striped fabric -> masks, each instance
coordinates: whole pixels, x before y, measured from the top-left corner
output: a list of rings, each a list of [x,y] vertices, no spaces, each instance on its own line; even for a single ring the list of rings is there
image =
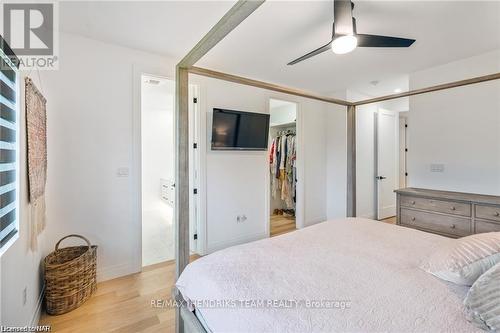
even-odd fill
[[[480,276],[470,289],[464,301],[466,317],[469,321],[484,329],[491,330],[495,332],[500,332],[500,263],[499,263]]]
[[[429,261],[423,264],[422,268],[426,271],[440,278],[457,284],[466,285],[472,285],[482,274],[495,265],[500,262],[500,232],[492,232],[473,235],[450,241],[446,247],[442,248],[431,257]]]
[[[17,92],[18,88],[17,79],[17,66],[12,62],[15,58],[12,51],[0,35],[0,249],[18,233],[17,222],[17,213],[16,209],[17,205],[17,141]]]

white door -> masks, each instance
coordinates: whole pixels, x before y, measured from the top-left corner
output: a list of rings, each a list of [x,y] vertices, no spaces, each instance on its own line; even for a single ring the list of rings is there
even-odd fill
[[[376,170],[377,196],[377,210],[378,208],[377,219],[381,219],[396,216],[396,197],[394,190],[397,188],[399,179],[398,174],[398,151],[399,147],[398,132],[398,118],[395,112],[379,109],[377,114],[376,127]]]

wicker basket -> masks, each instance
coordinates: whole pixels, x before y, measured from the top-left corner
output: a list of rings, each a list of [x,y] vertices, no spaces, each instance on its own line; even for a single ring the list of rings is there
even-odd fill
[[[93,293],[96,289],[96,268],[97,246],[92,246],[89,240],[82,236],[73,234],[66,236],[59,240],[55,246],[55,251],[49,254],[45,259],[45,289],[46,310],[48,314],[57,315],[68,312],[78,307],[86,301]],[[88,244],[84,246],[75,246],[58,249],[62,241],[71,237],[77,237],[82,239]]]

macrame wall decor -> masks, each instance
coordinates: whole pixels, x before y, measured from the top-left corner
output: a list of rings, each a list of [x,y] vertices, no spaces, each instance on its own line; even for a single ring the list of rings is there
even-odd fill
[[[37,237],[45,227],[45,189],[47,173],[47,143],[46,120],[46,99],[34,84],[30,78],[25,78],[25,102],[26,120],[27,142],[27,158],[28,176],[29,198],[31,212],[30,225],[30,246],[33,251],[37,246]]]

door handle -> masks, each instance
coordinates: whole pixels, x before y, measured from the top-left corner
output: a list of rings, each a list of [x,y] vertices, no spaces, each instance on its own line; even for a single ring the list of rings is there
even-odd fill
[[[386,177],[382,176],[377,176],[376,179],[381,180],[386,179]]]

